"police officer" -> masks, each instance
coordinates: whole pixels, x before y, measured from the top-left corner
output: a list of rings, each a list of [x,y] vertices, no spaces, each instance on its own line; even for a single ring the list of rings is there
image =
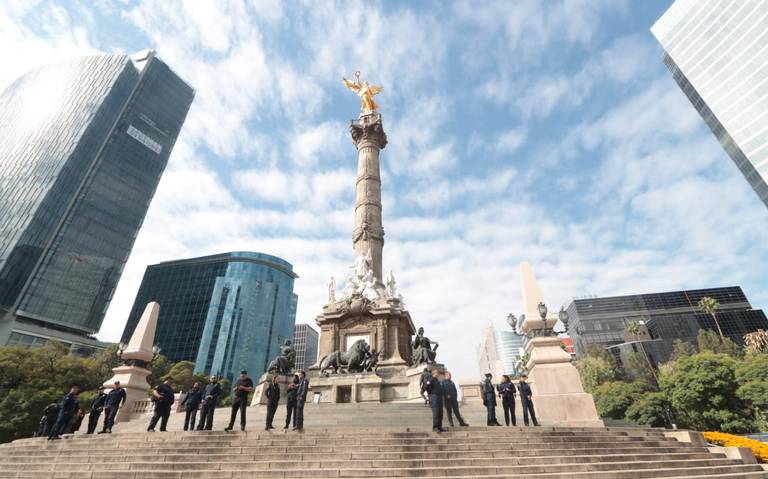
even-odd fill
[[[520,394],[521,403],[523,411],[524,422],[525,426],[529,426],[529,413],[530,415],[534,426],[539,426],[536,417],[532,397],[532,391],[530,386],[527,382],[527,375],[522,375],[519,382],[518,387]]]
[[[287,429],[291,423],[292,414],[293,416],[293,424],[295,430],[296,422],[297,396],[299,384],[299,378],[298,374],[295,374],[292,382],[288,386],[287,392],[286,415],[285,425],[284,429]]]
[[[108,393],[105,402],[104,411],[105,417],[102,431],[98,434],[107,433],[111,433],[117,412],[124,404],[126,400],[126,392],[121,386],[119,381],[115,381],[113,385],[113,389]]]
[[[185,397],[182,401],[181,405],[185,407],[185,412],[186,412],[184,424],[184,431],[195,428],[195,421],[198,409],[202,400],[203,391],[199,382],[195,382],[190,391],[188,391]]]
[[[279,376],[273,376],[271,381],[265,392],[267,399],[266,430],[274,429],[273,425],[273,421],[278,405],[280,397]]]
[[[297,390],[295,417],[295,425],[294,429],[301,431],[303,428],[303,415],[305,402],[309,391],[309,382],[304,371],[299,371],[299,384]]]
[[[197,427],[197,430],[212,430],[214,413],[218,398],[221,393],[221,387],[216,376],[212,374],[209,384],[207,385],[203,394],[203,400],[200,420]]]
[[[240,411],[240,419],[241,431],[245,431],[246,421],[246,411],[248,395],[253,391],[253,382],[248,376],[247,371],[244,370],[240,372],[240,377],[233,388],[234,398],[232,405],[231,414],[229,425],[225,430],[227,431],[231,431],[235,422],[238,410]]]
[[[510,424],[510,417],[511,419],[512,426],[516,426],[515,405],[515,387],[508,375],[502,375],[502,382],[497,387],[498,396],[502,399],[502,404],[504,412],[505,423],[508,427]]]
[[[65,395],[61,403],[57,419],[49,435],[48,440],[56,440],[60,439],[60,435],[73,418],[79,408],[79,404],[77,400],[78,392],[78,386],[73,385],[67,395]]]
[[[439,380],[439,372],[436,368],[432,370],[430,378],[425,381],[421,391],[427,393],[432,411],[433,424],[433,431],[439,433],[447,431],[442,427],[443,413],[443,389]]]
[[[59,405],[55,402],[50,404],[45,408],[37,430],[34,435],[34,437],[47,437],[54,425],[58,417],[59,409]]]
[[[98,426],[98,420],[105,405],[107,396],[103,385],[98,388],[98,393],[91,402],[89,409],[89,420],[86,434],[93,434]]]
[[[160,432],[166,432],[172,405],[175,399],[175,395],[171,386],[172,382],[172,377],[166,377],[163,383],[155,387],[153,391],[153,397],[155,405],[154,412],[149,424],[147,432],[155,432],[155,427],[158,421],[160,421]]]
[[[501,426],[497,421],[495,412],[496,400],[496,394],[492,381],[492,373],[485,373],[485,380],[483,384],[483,403],[487,409],[487,426]]]
[[[452,380],[452,376],[450,372],[446,370],[445,375],[445,379],[440,383],[443,390],[444,402],[445,408],[447,413],[448,421],[451,427],[454,427],[453,418],[454,413],[461,426],[468,426],[468,423],[465,422],[460,414],[459,410],[456,387]]]

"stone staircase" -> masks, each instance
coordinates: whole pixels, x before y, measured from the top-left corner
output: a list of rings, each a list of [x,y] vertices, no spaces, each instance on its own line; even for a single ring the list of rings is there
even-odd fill
[[[0,446],[0,478],[94,478],[107,476],[124,479],[241,478],[358,478],[425,477],[457,478],[554,478],[558,479],[641,478],[768,478],[768,473],[759,464],[748,464],[720,453],[712,453],[706,448],[667,437],[663,430],[622,428],[510,427],[483,427],[455,428],[444,434],[431,433],[428,409],[418,404],[307,406],[304,432],[276,430],[263,432],[263,407],[249,408],[249,429],[245,432],[223,432],[229,417],[228,409],[218,409],[214,431],[180,432],[181,414],[173,414],[168,433],[145,433],[146,421],[140,420],[116,425],[112,435],[78,435],[52,443],[43,439],[27,439]],[[470,422],[478,423],[482,406],[463,407]],[[284,417],[281,409],[274,424],[279,425]]]

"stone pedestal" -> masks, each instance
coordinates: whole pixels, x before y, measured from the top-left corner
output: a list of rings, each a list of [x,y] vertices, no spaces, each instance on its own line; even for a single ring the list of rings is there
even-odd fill
[[[562,341],[557,337],[535,337],[528,343],[527,352],[531,355],[527,364],[537,418],[551,425],[597,427],[605,426],[597,413],[592,395],[584,392],[579,373],[571,362],[571,356],[561,348]]]
[[[157,321],[159,316],[160,305],[156,302],[149,302],[146,307],[128,344],[123,351],[121,358],[123,364],[113,369],[114,376],[104,383],[105,388],[111,389],[115,381],[119,381],[121,386],[126,391],[126,400],[116,417],[116,421],[128,421],[132,416],[137,416],[146,413],[146,404],[150,387],[146,378],[150,373],[148,366],[154,358],[153,346]]]
[[[254,388],[254,392],[250,406],[266,405],[268,401],[265,392],[271,382],[274,375],[266,373],[260,377],[259,381]],[[280,390],[280,403],[283,404],[286,402],[288,384],[293,381],[293,376],[285,376],[279,375],[278,378]]]
[[[442,379],[445,372],[445,367],[443,364],[436,363],[432,364],[424,364],[416,366],[406,370],[405,375],[408,380],[409,389],[408,390],[408,400],[420,400],[424,397],[421,394],[421,377],[425,367],[429,370],[431,374],[434,369],[438,370],[440,379]]]
[[[348,300],[338,301],[324,306],[322,314],[317,317],[316,321],[320,329],[319,359],[324,357],[335,351],[347,351],[354,340],[365,339],[372,349],[379,352],[379,369],[383,374],[407,368],[410,363],[411,351],[410,337],[416,332],[409,313],[404,309],[401,300],[394,298],[382,298],[373,302],[358,296]],[[311,368],[315,370],[319,367],[319,363]]]

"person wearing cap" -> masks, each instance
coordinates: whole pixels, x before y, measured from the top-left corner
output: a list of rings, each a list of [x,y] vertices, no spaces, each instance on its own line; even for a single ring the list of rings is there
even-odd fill
[[[234,397],[232,405],[230,421],[228,426],[224,431],[232,431],[236,418],[238,410],[240,411],[240,426],[241,431],[245,431],[246,421],[246,412],[248,396],[253,390],[253,382],[248,376],[247,371],[244,370],[240,372],[240,376],[238,380],[235,384],[233,390]]]
[[[512,383],[509,375],[502,375],[502,381],[497,387],[498,396],[502,399],[502,405],[504,413],[505,421],[506,426],[510,426],[510,417],[512,426],[516,426],[515,405],[515,385]]]
[[[496,400],[496,394],[495,389],[492,383],[492,373],[485,373],[485,380],[482,387],[483,393],[483,403],[487,409],[487,425],[490,426],[502,426],[497,420],[495,412]]]
[[[102,411],[104,409],[107,396],[103,385],[98,388],[98,394],[92,400],[89,409],[89,417],[87,430],[86,434],[93,434],[98,426],[98,421]]]
[[[166,432],[172,405],[175,399],[175,394],[171,386],[172,382],[172,377],[166,377],[163,383],[155,387],[152,393],[152,398],[155,404],[154,413],[150,421],[147,432],[155,432],[155,427],[158,421],[160,421],[160,432]]]
[[[439,370],[436,368],[432,370],[430,378],[426,380],[422,388],[422,392],[426,392],[429,398],[429,402],[432,412],[432,423],[434,432],[441,433],[447,431],[442,427],[443,415],[443,400],[444,392],[439,379]]]
[[[207,385],[203,394],[203,399],[200,420],[196,429],[199,430],[212,430],[213,420],[215,409],[221,389],[217,376],[211,375],[209,384]]]
[[[532,391],[530,386],[527,382],[527,375],[523,374],[520,378],[518,386],[523,413],[524,422],[525,426],[529,426],[529,413],[534,426],[539,426],[536,417],[532,397]]]
[[[125,391],[121,386],[119,381],[114,381],[113,388],[107,395],[104,406],[104,411],[105,417],[102,431],[98,434],[107,433],[111,433],[114,425],[116,415],[119,409],[124,405],[127,396]]]

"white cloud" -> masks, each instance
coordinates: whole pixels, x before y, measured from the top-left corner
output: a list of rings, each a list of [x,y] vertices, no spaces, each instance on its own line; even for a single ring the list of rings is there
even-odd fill
[[[499,134],[496,139],[496,150],[501,153],[510,154],[514,152],[523,145],[527,137],[527,130],[524,128],[517,128],[505,131]]]

